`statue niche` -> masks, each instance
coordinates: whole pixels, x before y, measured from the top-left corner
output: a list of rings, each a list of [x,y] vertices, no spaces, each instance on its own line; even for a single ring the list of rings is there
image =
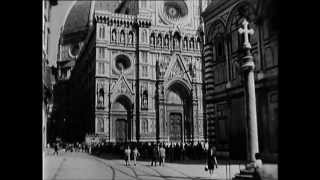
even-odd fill
[[[148,93],[146,89],[145,89],[142,94],[142,101],[141,108],[144,109],[148,109]]]
[[[164,47],[168,48],[169,44],[169,40],[168,35],[165,36]]]
[[[133,42],[133,34],[130,30],[129,35],[129,37],[128,42],[129,40],[128,44],[132,44]]]
[[[120,38],[120,43],[124,43],[125,41],[125,35],[124,31],[121,31]]]
[[[117,40],[116,36],[116,32],[115,28],[112,32],[112,42],[116,42],[116,38]]]
[[[97,96],[98,101],[97,106],[98,104],[98,108],[104,108],[104,91],[103,87],[100,87],[98,91],[98,98]]]

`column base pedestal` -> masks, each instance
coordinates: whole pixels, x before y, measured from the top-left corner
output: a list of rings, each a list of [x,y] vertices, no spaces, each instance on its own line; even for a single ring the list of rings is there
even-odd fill
[[[245,170],[240,170],[240,173],[235,175],[234,179],[233,177],[232,180],[261,180],[257,177],[256,172],[254,169],[250,170],[244,169]]]

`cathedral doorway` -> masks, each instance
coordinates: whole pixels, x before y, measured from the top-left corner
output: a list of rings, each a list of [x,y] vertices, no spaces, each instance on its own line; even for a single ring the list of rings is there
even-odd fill
[[[192,98],[191,93],[188,87],[183,83],[185,82],[176,81],[169,86],[167,90],[166,99],[167,124],[167,130],[168,138],[170,142],[191,142],[193,137],[192,134],[193,134],[192,130],[193,125],[192,114]]]
[[[111,115],[113,122],[114,126],[113,131],[113,140],[114,138],[116,142],[130,142],[132,137],[132,114],[133,110],[131,101],[130,100],[127,96],[121,95],[115,101],[112,105],[111,111]]]

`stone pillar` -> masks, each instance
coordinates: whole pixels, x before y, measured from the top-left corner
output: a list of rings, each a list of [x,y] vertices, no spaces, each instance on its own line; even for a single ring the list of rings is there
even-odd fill
[[[251,47],[248,36],[249,34],[253,35],[254,31],[252,29],[248,29],[248,23],[245,19],[243,23],[244,29],[240,28],[239,31],[240,34],[244,34],[244,42],[242,48],[240,52],[239,64],[244,77],[244,82],[246,105],[246,113],[248,136],[248,155],[249,167],[254,166],[256,161],[255,154],[259,152],[258,139],[257,115],[256,108],[255,84],[254,79],[254,63],[253,58],[250,51]]]

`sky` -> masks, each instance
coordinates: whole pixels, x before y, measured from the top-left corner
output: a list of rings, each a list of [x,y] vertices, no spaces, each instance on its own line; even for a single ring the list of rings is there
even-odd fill
[[[73,3],[75,1],[69,0],[58,0],[58,4],[56,6],[52,6],[50,14],[50,24],[49,47],[48,56],[49,54],[49,63],[50,67],[52,65],[56,66],[57,56],[58,48],[59,32],[66,15],[66,14]]]

